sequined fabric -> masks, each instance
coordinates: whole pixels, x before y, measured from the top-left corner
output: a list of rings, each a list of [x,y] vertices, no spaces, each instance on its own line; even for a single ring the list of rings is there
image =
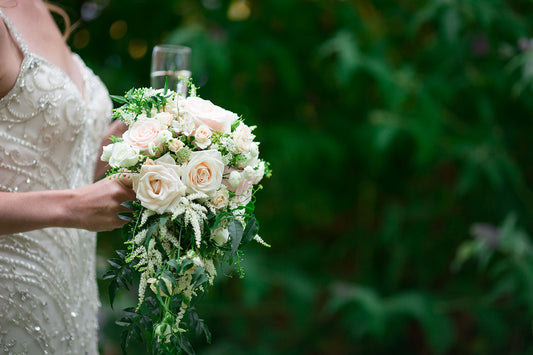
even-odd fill
[[[85,86],[82,94],[64,71],[38,56],[30,52],[18,32],[0,9],[0,16],[7,25],[25,56],[16,84],[6,96],[0,99],[0,191],[15,192],[74,188],[92,183],[97,149],[109,119],[112,106],[106,89],[99,79],[88,69],[77,55],[73,56],[82,72]],[[21,234],[0,236],[0,353],[15,354],[97,354],[97,311],[99,304],[95,276],[95,234],[83,230],[51,228]]]

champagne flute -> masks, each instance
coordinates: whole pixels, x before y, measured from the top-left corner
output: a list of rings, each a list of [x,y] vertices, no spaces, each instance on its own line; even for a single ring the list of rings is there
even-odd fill
[[[151,87],[157,89],[164,88],[166,81],[168,89],[176,91],[181,96],[185,98],[187,94],[188,82],[191,76],[190,63],[191,50],[189,47],[174,45],[158,45],[153,48],[151,67]]]

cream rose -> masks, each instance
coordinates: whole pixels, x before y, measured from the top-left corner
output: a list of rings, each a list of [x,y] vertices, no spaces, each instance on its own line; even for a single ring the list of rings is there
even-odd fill
[[[126,168],[130,167],[136,164],[139,160],[139,150],[135,147],[130,146],[127,142],[118,142],[113,144],[112,145],[109,160],[109,166],[116,168],[120,168],[118,167]],[[104,152],[110,150],[104,147]]]
[[[134,122],[130,128],[123,134],[123,140],[132,146],[136,146],[142,151],[152,151],[152,152],[161,146],[161,142],[159,140],[159,135],[161,131],[165,130],[165,127],[157,120],[153,118],[143,117]]]
[[[241,122],[235,130],[233,134],[233,138],[237,150],[242,153],[250,152],[251,145],[255,136],[251,132],[251,128]]]
[[[170,150],[175,153],[185,146],[185,145],[181,140],[174,138],[172,138],[167,142]]]
[[[224,166],[220,151],[210,150],[205,151],[192,152],[188,163],[184,168],[182,172],[182,178],[183,182],[187,187],[190,192],[199,192],[204,193],[211,198],[221,185]]]
[[[221,187],[215,194],[211,200],[211,202],[216,209],[220,209],[226,207],[228,203],[229,199],[229,194],[227,189],[225,186],[221,186]]]
[[[195,142],[198,147],[202,149],[206,149],[211,143],[210,139],[212,135],[211,129],[207,126],[207,125],[203,124],[196,129],[195,134]]]
[[[153,161],[153,164],[149,164],[143,165],[140,172],[133,180],[133,188],[138,198],[143,206],[160,214],[171,211],[178,198],[184,196],[186,188],[179,176],[179,167],[168,153],[162,157]]]
[[[187,115],[191,115],[197,126],[204,124],[215,131],[220,131],[224,133],[230,133],[231,129],[231,125],[239,118],[236,114],[213,104],[211,101],[202,99],[198,97],[191,96],[182,101],[182,111]]]

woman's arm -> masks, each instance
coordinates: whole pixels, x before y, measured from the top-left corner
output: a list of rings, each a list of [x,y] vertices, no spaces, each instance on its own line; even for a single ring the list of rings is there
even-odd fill
[[[133,190],[131,176],[119,178],[113,177],[104,179],[96,183],[76,189],[13,193],[5,192],[0,192],[0,234],[10,234],[50,227],[79,228],[94,231],[101,231],[110,230],[123,226],[126,222],[118,217],[117,213],[128,211],[121,203],[135,199],[135,194]]]

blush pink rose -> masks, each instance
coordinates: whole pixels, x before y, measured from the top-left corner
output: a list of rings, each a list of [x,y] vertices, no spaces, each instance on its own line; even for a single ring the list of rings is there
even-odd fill
[[[159,135],[165,128],[158,119],[142,117],[132,124],[129,128],[123,135],[124,141],[135,147],[139,148],[140,151],[149,152],[154,155],[156,148],[160,148],[162,144],[159,139]]]
[[[224,133],[230,133],[231,129],[231,125],[239,118],[236,114],[213,104],[211,101],[202,99],[198,97],[188,97],[182,101],[182,112],[192,117],[197,126],[204,124],[214,131],[220,131]]]

